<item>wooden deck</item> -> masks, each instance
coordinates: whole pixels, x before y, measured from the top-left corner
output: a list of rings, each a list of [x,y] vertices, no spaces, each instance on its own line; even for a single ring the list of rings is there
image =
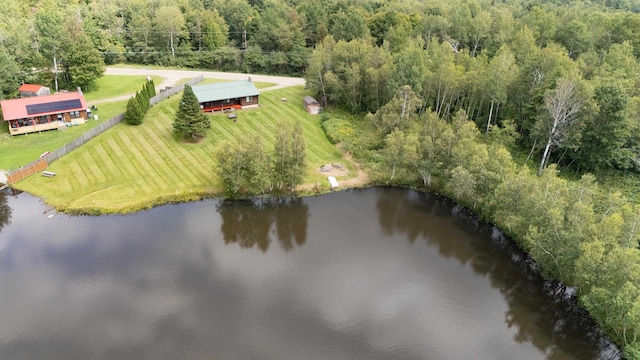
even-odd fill
[[[238,104],[237,104],[232,105],[217,106],[209,107],[204,107],[202,110],[205,112],[211,112],[229,110],[233,110],[233,109],[237,110],[242,109],[242,106]]]
[[[84,124],[87,121],[83,118],[74,119],[68,123],[55,121],[50,123],[32,125],[24,126],[16,128],[10,128],[11,136],[51,130],[56,130],[65,129],[69,126],[78,125]]]

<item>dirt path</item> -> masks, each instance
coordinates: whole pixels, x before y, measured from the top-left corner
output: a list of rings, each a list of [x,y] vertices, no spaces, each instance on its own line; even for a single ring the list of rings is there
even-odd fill
[[[156,69],[130,68],[108,67],[105,72],[106,75],[117,75],[140,76],[154,75],[163,78],[162,83],[156,86],[156,91],[169,86],[174,86],[182,80],[193,78],[202,74],[204,78],[220,79],[223,80],[244,80],[250,77],[252,81],[276,83],[277,85],[267,88],[261,89],[261,91],[266,91],[283,88],[289,86],[304,85],[306,81],[302,78],[249,74],[184,70],[166,70]],[[129,94],[116,97],[88,102],[91,105],[130,99],[129,98],[135,94]]]

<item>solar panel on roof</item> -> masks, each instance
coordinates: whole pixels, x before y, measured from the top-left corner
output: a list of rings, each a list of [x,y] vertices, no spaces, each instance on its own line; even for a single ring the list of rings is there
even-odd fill
[[[72,100],[68,100],[51,102],[47,103],[38,104],[26,105],[27,114],[31,115],[33,114],[53,112],[83,107],[79,99],[74,99]]]

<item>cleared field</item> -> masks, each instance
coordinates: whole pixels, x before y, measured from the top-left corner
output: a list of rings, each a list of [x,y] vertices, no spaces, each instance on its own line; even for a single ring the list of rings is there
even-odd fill
[[[274,143],[276,123],[281,119],[293,122],[298,119],[303,121],[307,149],[308,169],[305,182],[314,184],[318,182],[324,185],[327,178],[316,171],[323,164],[340,162],[348,167],[355,176],[352,165],[344,159],[338,149],[328,141],[320,125],[320,117],[307,114],[302,107],[301,100],[305,93],[302,87],[291,87],[263,93],[260,97],[261,108],[257,109],[240,111],[236,122],[228,119],[225,114],[211,115],[212,127],[203,141],[197,144],[188,144],[177,141],[172,134],[172,123],[181,96],[175,96],[152,108],[141,126],[117,125],[51,165],[50,170],[59,174],[53,178],[34,176],[18,183],[15,187],[41,197],[54,207],[71,212],[102,213],[135,211],[166,202],[191,200],[219,193],[220,187],[215,171],[216,164],[213,155],[218,144],[221,140],[255,136],[259,134],[270,147]],[[288,102],[281,102],[282,97],[289,98]]]
[[[99,121],[90,120],[85,124],[69,128],[63,131],[59,131],[53,130],[40,133],[33,133],[25,135],[11,136],[4,120],[0,126],[0,169],[7,170],[15,169],[27,164],[39,158],[42,153],[53,150],[76,138],[85,132],[112,117],[125,111],[126,107],[126,101],[120,101],[100,105],[98,110],[93,113],[99,115]]]

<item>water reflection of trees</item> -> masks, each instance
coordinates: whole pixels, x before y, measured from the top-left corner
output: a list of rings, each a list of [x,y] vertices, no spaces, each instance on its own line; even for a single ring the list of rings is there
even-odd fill
[[[8,203],[7,198],[7,193],[4,191],[0,191],[0,232],[6,225],[10,224],[11,220],[12,210]]]
[[[226,244],[236,243],[242,248],[252,248],[256,246],[264,252],[268,250],[271,242],[271,233],[275,235],[283,250],[288,251],[297,246],[301,246],[306,242],[309,211],[308,205],[298,198],[292,199],[275,199],[260,203],[252,202],[223,202],[218,206],[218,211],[222,219],[221,224],[221,233]]]
[[[582,359],[613,358],[617,356],[585,311],[575,307],[575,299],[567,295],[567,290],[558,284],[547,282],[538,274],[531,269],[531,260],[511,241],[502,237],[499,232],[473,218],[445,199],[409,191],[394,189],[380,189],[376,206],[382,231],[388,234],[400,233],[406,235],[411,243],[422,237],[429,246],[437,246],[439,253],[448,258],[454,258],[463,264],[470,264],[475,272],[489,277],[493,286],[503,294],[508,304],[505,320],[508,327],[517,327],[515,341],[531,343],[547,355],[547,359],[558,359],[570,354]],[[599,344],[600,350],[590,347],[583,344]],[[549,334],[548,338],[539,334]]]

